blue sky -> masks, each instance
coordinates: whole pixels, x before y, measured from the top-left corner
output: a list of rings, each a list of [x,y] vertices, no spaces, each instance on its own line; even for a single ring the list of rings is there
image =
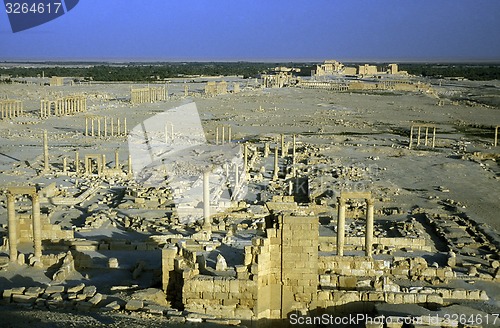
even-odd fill
[[[82,0],[75,8],[61,17],[45,24],[22,32],[12,33],[5,10],[0,12],[0,60],[182,60],[220,60],[291,61],[336,59],[346,61],[397,61],[500,60],[500,0],[313,0],[309,1],[301,0]]]

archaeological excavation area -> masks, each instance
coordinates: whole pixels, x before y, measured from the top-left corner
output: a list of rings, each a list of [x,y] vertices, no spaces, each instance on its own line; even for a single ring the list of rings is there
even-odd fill
[[[336,61],[318,65],[315,77],[296,78],[292,69],[282,68],[259,79],[235,77],[172,79],[165,83],[79,83],[48,85],[40,78],[31,78],[28,83],[0,84],[0,307],[3,314],[68,313],[105,323],[128,318],[167,327],[188,323],[209,327],[225,325],[255,327],[289,326],[292,318],[330,318],[324,326],[367,327],[488,327],[500,325],[500,178],[498,134],[500,119],[498,105],[473,100],[486,95],[492,99],[500,95],[499,82],[439,81],[410,76],[392,64],[381,77],[352,79],[324,77],[342,68]],[[361,323],[344,323],[341,319],[361,313],[371,320]],[[364,65],[351,74],[371,75],[372,66]],[[403,323],[402,318],[412,318],[413,324]]]

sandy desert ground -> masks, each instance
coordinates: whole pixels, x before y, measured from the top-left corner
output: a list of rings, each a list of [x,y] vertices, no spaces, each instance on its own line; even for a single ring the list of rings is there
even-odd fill
[[[126,118],[129,129],[166,110],[190,102],[196,103],[207,141],[214,143],[216,126],[232,126],[233,141],[276,140],[281,133],[288,138],[297,134],[297,143],[306,151],[299,155],[305,163],[308,158],[320,158],[331,167],[324,173],[319,165],[310,167],[311,186],[318,191],[316,201],[334,202],[334,196],[342,187],[331,173],[334,167],[360,168],[363,172],[362,178],[346,187],[372,191],[376,198],[385,200],[375,205],[398,210],[389,219],[399,219],[417,211],[462,213],[478,224],[487,224],[496,235],[500,232],[500,187],[499,147],[493,147],[494,127],[500,123],[500,82],[449,81],[445,84],[433,86],[435,93],[385,92],[338,92],[325,90],[292,88],[270,89],[255,88],[255,81],[237,80],[243,88],[240,93],[209,97],[203,96],[204,83],[189,82],[190,96],[184,97],[184,80],[174,80],[168,87],[170,100],[149,104],[130,105],[130,83],[102,83],[57,87],[30,85],[0,85],[0,97],[23,100],[27,116],[0,121],[0,186],[24,185],[30,183],[70,185],[71,178],[56,174],[49,177],[37,173],[43,165],[42,133],[48,130],[51,167],[56,171],[62,171],[63,156],[71,161],[76,150],[83,154],[105,154],[108,161],[113,162],[116,149],[124,167],[129,153],[127,141],[124,137],[101,138],[84,136],[86,115]],[[127,316],[91,319],[79,314],[70,320],[63,314],[54,313],[48,320],[44,311],[33,312],[2,307],[2,317],[11,317],[7,327],[32,326],[47,327],[140,325],[139,320]],[[39,118],[40,98],[81,94],[87,96],[88,112],[68,116]],[[0,272],[0,289],[21,285],[28,279],[44,284],[50,284],[50,278],[37,272],[32,268],[10,267]],[[415,123],[436,125],[436,148],[422,146],[408,149],[410,126]],[[89,238],[97,236],[118,236],[131,239],[142,239],[145,233],[129,232],[109,224],[93,230],[76,230],[75,236]],[[83,226],[84,210],[76,207],[51,217],[53,222],[67,228]],[[72,281],[87,280],[108,293],[117,278],[75,275]],[[490,312],[500,310],[500,288],[497,283],[484,284],[491,294]],[[144,258],[153,267],[160,267],[159,253]],[[7,213],[4,205],[0,210],[0,225],[7,226]],[[144,276],[138,285],[146,287],[154,277]],[[160,216],[165,213],[139,212],[135,215]],[[120,261],[134,263],[138,259],[124,256]],[[89,205],[103,200],[102,195],[90,200]],[[257,198],[252,188],[247,196],[252,200]],[[173,324],[152,320],[159,327]],[[29,253],[31,245],[19,247]],[[331,217],[336,217],[336,210],[331,209]],[[439,98],[445,103],[441,106],[437,105]],[[121,284],[131,283],[125,277]]]

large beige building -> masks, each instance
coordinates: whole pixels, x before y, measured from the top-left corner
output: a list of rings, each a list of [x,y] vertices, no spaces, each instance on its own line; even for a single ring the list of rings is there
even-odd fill
[[[316,65],[316,76],[323,76],[328,75],[341,74],[344,68],[343,64],[335,60],[327,60],[322,64],[320,65]]]

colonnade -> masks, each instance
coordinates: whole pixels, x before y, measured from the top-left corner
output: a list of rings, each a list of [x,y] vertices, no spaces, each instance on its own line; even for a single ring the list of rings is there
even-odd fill
[[[417,141],[416,145],[419,146],[421,142],[421,130],[425,128],[425,138],[424,145],[427,146],[428,144],[428,133],[430,128],[434,129],[433,130],[432,137],[432,142],[431,147],[433,148],[435,147],[435,143],[436,129],[435,125],[429,124],[413,124],[410,129],[409,144],[409,149],[411,149],[413,144],[414,133],[414,129],[417,128]]]
[[[87,109],[87,99],[83,96],[66,96],[68,97],[59,98],[55,100],[46,100],[44,99],[40,100],[40,117],[43,118],[49,117],[52,115],[59,116],[68,115],[80,112],[85,112]]]
[[[5,99],[7,100],[0,100],[0,119],[18,117],[23,115],[24,113],[23,102],[20,100]]]
[[[225,143],[225,142],[230,143],[232,142],[232,128],[231,126],[227,126],[221,125],[220,127],[218,126],[216,127],[215,136],[215,144],[219,146],[220,140],[222,145],[226,144]],[[227,130],[227,135],[226,133]]]
[[[160,87],[147,87],[143,88],[131,89],[131,103],[134,104],[148,103],[152,103],[160,101],[164,101],[168,99],[168,94],[167,89],[164,85]]]
[[[127,125],[127,119],[124,117],[122,121],[120,118],[91,116],[85,116],[85,136],[95,136],[100,137],[127,136],[128,132]]]

